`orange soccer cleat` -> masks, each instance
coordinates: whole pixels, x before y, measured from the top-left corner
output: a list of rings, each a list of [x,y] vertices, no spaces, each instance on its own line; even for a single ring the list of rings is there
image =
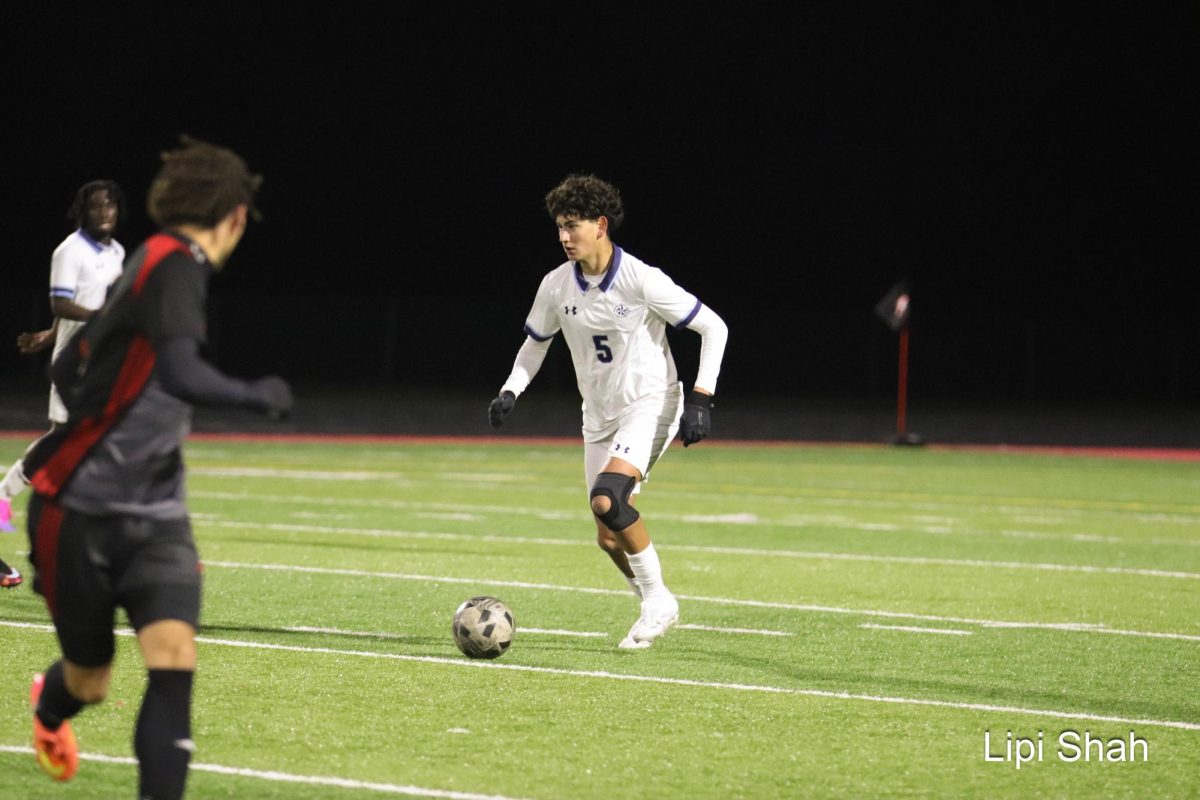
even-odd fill
[[[49,731],[35,713],[44,684],[44,675],[40,673],[34,677],[30,692],[31,707],[35,712],[33,716],[34,744],[35,757],[40,767],[55,780],[66,781],[73,777],[79,767],[79,755],[76,739],[69,721],[63,721],[56,731]]]

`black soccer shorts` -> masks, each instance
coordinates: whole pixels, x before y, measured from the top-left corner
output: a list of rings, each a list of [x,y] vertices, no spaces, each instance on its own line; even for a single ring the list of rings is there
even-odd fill
[[[65,659],[79,666],[92,667],[111,663],[115,650],[113,628],[117,606],[124,608],[135,630],[160,620],[179,620],[198,627],[201,599],[201,568],[188,519],[158,520],[127,516],[93,516],[66,509],[35,493],[28,506],[29,556],[34,568],[34,590],[43,596],[52,617]]]

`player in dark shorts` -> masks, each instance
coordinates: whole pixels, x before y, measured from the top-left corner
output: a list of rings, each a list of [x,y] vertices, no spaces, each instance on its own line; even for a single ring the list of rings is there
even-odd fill
[[[69,720],[87,705],[103,701],[112,675],[115,608],[124,608],[135,630],[148,674],[148,686],[136,724],[134,743],[139,765],[139,799],[161,800],[183,796],[191,752],[190,712],[201,590],[201,570],[184,502],[184,471],[181,451],[195,404],[241,407],[277,414],[289,411],[293,400],[287,384],[276,376],[248,382],[225,376],[197,355],[205,336],[207,282],[212,271],[221,269],[243,236],[261,178],[250,173],[242,159],[227,149],[185,138],[180,148],[166,153],[148,194],[148,213],[161,229],[134,253],[104,305],[53,363],[52,376],[69,411],[69,421],[40,440],[24,459],[34,493],[29,503],[28,526],[34,590],[43,595],[57,631],[63,656],[32,684],[35,757],[44,770],[59,781],[71,778],[78,768],[78,749]]]

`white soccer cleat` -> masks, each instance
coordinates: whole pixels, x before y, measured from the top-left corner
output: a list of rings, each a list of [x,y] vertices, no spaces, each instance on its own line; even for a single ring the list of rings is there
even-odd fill
[[[650,647],[655,640],[665,634],[679,620],[679,604],[673,595],[668,594],[665,598],[654,602],[642,601],[642,614],[631,628],[628,634],[618,645],[620,649],[645,649]]]

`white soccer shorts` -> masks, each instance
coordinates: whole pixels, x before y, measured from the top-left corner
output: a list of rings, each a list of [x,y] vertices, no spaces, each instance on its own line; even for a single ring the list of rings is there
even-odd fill
[[[599,474],[611,458],[618,458],[631,464],[641,472],[643,481],[648,480],[651,468],[666,451],[678,431],[683,402],[682,391],[676,390],[649,396],[636,400],[619,419],[615,428],[610,432],[584,430],[585,444],[585,473],[586,487],[589,492]],[[635,494],[641,491],[640,481],[633,490]]]

